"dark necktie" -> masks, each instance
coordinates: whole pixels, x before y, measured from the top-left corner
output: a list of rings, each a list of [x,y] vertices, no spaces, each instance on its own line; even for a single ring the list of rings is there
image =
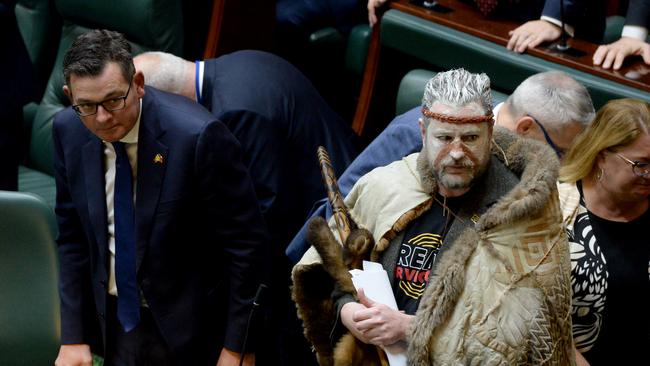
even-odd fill
[[[127,333],[136,327],[140,319],[140,306],[139,293],[136,280],[135,239],[135,218],[133,200],[132,172],[125,146],[123,142],[112,142],[116,153],[114,197],[115,250],[115,273],[118,292],[117,311],[118,319]]]
[[[482,14],[486,15],[487,16],[488,15],[496,8],[498,0],[474,0],[474,1],[478,7]]]

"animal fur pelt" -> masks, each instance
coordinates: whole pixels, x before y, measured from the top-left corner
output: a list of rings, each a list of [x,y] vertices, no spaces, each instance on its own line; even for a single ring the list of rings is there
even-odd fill
[[[296,302],[299,316],[305,324],[305,336],[314,347],[320,366],[368,365],[387,365],[384,353],[375,346],[364,344],[349,333],[344,334],[333,349],[332,342],[337,342],[329,337],[337,320],[336,306],[332,298],[335,293],[337,297],[348,295],[356,298],[356,292],[349,273],[349,269],[360,268],[364,259],[367,259],[374,245],[372,235],[365,229],[354,229],[343,246],[339,245],[324,219],[318,216],[310,221],[308,229],[308,241],[319,253],[323,263],[317,263],[294,271],[293,278],[292,298]],[[309,287],[309,284],[319,283],[318,288]],[[313,276],[321,277],[316,280]]]

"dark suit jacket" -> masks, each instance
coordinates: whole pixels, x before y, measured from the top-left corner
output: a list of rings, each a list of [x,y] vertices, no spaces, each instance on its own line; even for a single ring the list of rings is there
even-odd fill
[[[266,233],[247,171],[241,160],[240,146],[224,125],[202,107],[184,98],[147,87],[142,106],[137,158],[136,233],[137,277],[141,291],[162,334],[181,365],[214,364],[218,356],[223,329],[220,321],[226,317],[225,346],[236,351],[240,349],[248,315],[258,283],[257,277]],[[57,193],[56,212],[59,226],[60,288],[63,344],[88,343],[92,336],[91,314],[97,313],[103,336],[106,332],[105,321],[109,255],[107,244],[107,228],[102,141],[85,128],[72,109],[67,108],[55,117],[53,131]],[[227,315],[217,309],[227,301]],[[163,163],[153,162],[157,154],[163,155]]]
[[[575,36],[582,38],[595,43],[601,43],[605,28],[606,8],[605,0],[564,0],[564,15],[565,23],[572,25],[575,30]],[[541,14],[556,19],[561,20],[561,4],[560,0],[546,0]]]
[[[340,175],[357,154],[356,136],[349,126],[325,102],[307,78],[288,62],[272,54],[258,51],[241,51],[205,61],[201,103],[229,128],[242,145],[244,152],[244,162],[248,166],[264,216],[272,235],[276,252],[282,256],[285,247],[306,218],[314,202],[326,195],[315,153],[320,145],[327,147],[336,173]]]
[[[650,0],[630,0],[626,16],[626,25],[631,25],[642,26],[650,29]]]

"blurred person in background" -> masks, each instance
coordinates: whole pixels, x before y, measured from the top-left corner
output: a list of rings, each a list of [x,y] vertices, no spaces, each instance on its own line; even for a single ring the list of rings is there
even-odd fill
[[[559,189],[561,206],[568,233],[571,250],[573,299],[572,308],[573,331],[578,365],[638,364],[648,358],[648,346],[650,342],[650,243],[647,233],[650,222],[649,198],[650,194],[650,105],[642,101],[630,99],[612,100],[599,110],[593,122],[577,139],[565,157],[561,168]]]

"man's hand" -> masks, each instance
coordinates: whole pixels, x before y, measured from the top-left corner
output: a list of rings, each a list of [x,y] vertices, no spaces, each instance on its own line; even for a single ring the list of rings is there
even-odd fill
[[[385,305],[377,303],[366,297],[362,289],[359,289],[358,294],[360,303],[349,303],[343,306],[341,313],[341,318],[344,325],[358,338],[363,342],[381,346],[391,345],[401,340],[405,340],[408,328],[413,316],[407,315],[402,312],[392,309]]]
[[[70,345],[61,345],[58,355],[55,361],[55,366],[92,366],[92,356],[89,345],[83,344],[72,344]]]
[[[341,321],[350,332],[358,339],[367,344],[371,343],[362,332],[358,329],[354,320],[353,321],[354,314],[358,311],[364,310],[367,308],[365,306],[359,303],[355,302],[350,302],[343,305],[340,312]]]
[[[628,56],[633,55],[642,56],[645,63],[650,65],[650,44],[638,39],[627,37],[621,37],[620,39],[610,44],[599,46],[595,53],[594,52],[593,61],[594,65],[599,65],[603,68],[607,69],[611,67],[613,62],[613,69],[618,70],[622,66],[624,59]]]
[[[240,361],[241,353],[231,351],[223,347],[216,366],[238,366]],[[248,353],[244,355],[243,365],[250,366],[255,366],[255,355],[252,353]]]
[[[368,0],[367,8],[368,10],[368,19],[370,27],[373,27],[378,21],[376,14],[376,9],[381,7],[387,0]]]
[[[510,39],[507,45],[507,49],[520,53],[524,52],[529,48],[533,48],[547,41],[553,41],[559,38],[561,34],[561,28],[549,22],[542,20],[533,20],[525,23],[514,30],[509,32]]]

